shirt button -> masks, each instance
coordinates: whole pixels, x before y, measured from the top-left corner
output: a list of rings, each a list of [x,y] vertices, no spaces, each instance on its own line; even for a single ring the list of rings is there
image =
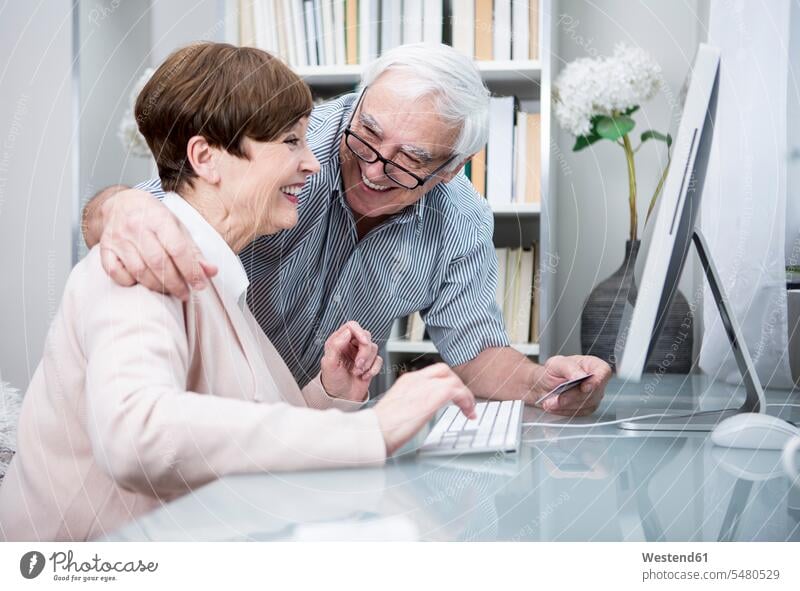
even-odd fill
[[[319,337],[318,336],[315,340],[315,343],[318,345],[322,344],[322,339]]]
[[[341,302],[341,298],[342,299],[340,294],[335,294],[333,298],[333,301],[338,304],[339,303]]]

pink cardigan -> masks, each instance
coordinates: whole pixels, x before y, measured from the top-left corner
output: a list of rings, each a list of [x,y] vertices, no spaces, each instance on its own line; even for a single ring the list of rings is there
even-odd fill
[[[225,474],[353,466],[380,465],[385,461],[385,446],[374,410],[343,413],[360,408],[359,404],[330,398],[320,386],[319,376],[301,391],[290,372],[251,314],[226,300],[217,284],[194,294],[187,304],[139,286],[124,289],[113,282],[102,268],[97,247],[71,272],[59,310],[48,335],[43,356],[25,396],[18,433],[18,451],[0,490],[0,540],[87,540],[110,533],[126,522]]]

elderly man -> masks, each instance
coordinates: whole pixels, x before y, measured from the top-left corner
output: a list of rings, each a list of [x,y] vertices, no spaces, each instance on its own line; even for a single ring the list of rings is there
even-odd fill
[[[496,399],[522,399],[529,404],[561,382],[590,372],[595,375],[580,386],[544,403],[547,411],[564,415],[589,414],[597,408],[611,370],[606,363],[592,356],[553,357],[538,366],[510,347],[494,296],[497,274],[491,209],[460,171],[466,161],[486,143],[489,94],[473,62],[448,46],[417,44],[392,49],[364,69],[360,90],[314,108],[308,128],[308,142],[322,167],[299,195],[299,223],[292,229],[258,239],[240,255],[251,281],[247,297],[251,311],[303,387],[318,371],[326,337],[346,321],[355,320],[378,342],[387,339],[394,320],[419,310],[441,356],[478,397]],[[84,213],[84,236],[89,247],[100,241],[105,269],[120,284],[140,283],[183,298],[205,284],[199,253],[171,213],[150,195],[164,195],[157,179],[132,190],[113,186],[92,199]]]

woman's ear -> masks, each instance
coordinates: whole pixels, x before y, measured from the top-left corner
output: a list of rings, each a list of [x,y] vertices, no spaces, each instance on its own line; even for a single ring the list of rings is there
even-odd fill
[[[210,184],[217,184],[220,180],[220,176],[218,168],[218,154],[216,149],[212,148],[204,137],[197,135],[190,138],[187,144],[187,158],[189,163],[197,176]]]

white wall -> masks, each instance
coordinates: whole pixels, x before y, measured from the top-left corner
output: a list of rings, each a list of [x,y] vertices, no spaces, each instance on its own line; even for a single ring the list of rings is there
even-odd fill
[[[45,2],[5,2],[0,7],[0,123],[0,379],[10,381],[15,387],[25,388],[40,358],[46,332],[59,304],[64,282],[71,266],[71,227],[76,208],[73,142],[72,29],[72,4],[70,0],[49,0]]]
[[[156,176],[154,159],[130,155],[117,136],[119,124],[130,104],[131,90],[146,68],[158,66],[169,53],[181,46],[197,40],[222,40],[225,32],[223,14],[227,0],[138,0],[134,2],[99,2],[85,1],[79,3],[80,73],[80,187],[81,207],[101,189],[114,184],[133,185]],[[79,254],[86,254],[84,244],[79,242]]]
[[[151,158],[130,157],[117,135],[120,121],[129,106],[131,89],[142,73],[150,64],[151,39],[150,34],[151,4],[146,0],[134,2],[122,2],[115,5],[81,1],[79,8],[79,27],[80,49],[79,63],[80,97],[80,188],[81,206],[103,188],[115,184],[134,184],[151,177],[154,164]],[[81,255],[86,249],[80,248]]]
[[[553,130],[558,147],[552,157],[551,171],[557,175],[557,205],[556,246],[560,258],[556,296],[555,349],[565,354],[580,353],[580,317],[584,302],[592,288],[618,268],[622,261],[629,223],[627,174],[624,153],[620,147],[605,141],[577,153],[571,152],[575,139],[554,124]],[[610,55],[618,41],[639,46],[651,53],[662,67],[664,85],[661,92],[633,116],[637,123],[633,137],[647,129],[676,130],[679,113],[676,102],[699,41],[705,38],[702,0],[685,0],[681,2],[666,2],[658,0],[608,0],[598,3],[587,0],[559,0],[553,18],[557,22],[554,43],[556,77],[561,67],[577,58]],[[662,143],[650,141],[636,155],[640,232],[649,201],[664,165],[665,151]],[[690,296],[694,283],[694,259],[690,257],[681,286],[683,293]]]
[[[226,6],[232,0],[152,0],[151,26],[153,47],[152,60],[154,65],[159,63],[174,50],[193,41],[224,41],[226,30],[225,14]]]

